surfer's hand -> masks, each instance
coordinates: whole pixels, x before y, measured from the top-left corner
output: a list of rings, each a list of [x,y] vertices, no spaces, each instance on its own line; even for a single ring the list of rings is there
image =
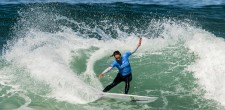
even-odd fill
[[[99,79],[103,77],[104,74],[102,73],[100,74],[99,74],[98,78],[99,76]]]

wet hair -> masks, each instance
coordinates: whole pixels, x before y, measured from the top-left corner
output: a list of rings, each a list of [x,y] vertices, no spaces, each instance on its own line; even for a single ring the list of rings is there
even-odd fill
[[[112,57],[116,55],[120,55],[121,57],[121,53],[117,50],[116,52],[115,50],[111,56]]]

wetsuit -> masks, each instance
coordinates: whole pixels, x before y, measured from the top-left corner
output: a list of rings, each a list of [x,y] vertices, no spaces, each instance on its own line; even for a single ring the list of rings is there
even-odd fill
[[[129,62],[129,58],[128,60],[129,56],[133,53],[129,52],[126,52],[126,53],[122,55],[121,59],[119,61],[115,60],[114,60],[110,66],[113,67],[117,67],[119,71],[116,77],[113,82],[104,89],[103,92],[107,92],[108,91],[112,88],[116,86],[118,84],[123,81],[125,82],[125,94],[128,94],[129,89],[130,85],[130,81],[132,80],[131,67]]]

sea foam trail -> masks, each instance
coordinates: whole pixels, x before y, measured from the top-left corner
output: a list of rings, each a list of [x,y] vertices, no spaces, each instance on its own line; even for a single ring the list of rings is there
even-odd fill
[[[80,42],[82,41],[78,39],[74,40],[69,38],[73,36],[68,36],[68,34],[61,35],[62,33],[55,34],[40,32],[33,30],[25,37],[18,40],[14,42],[13,46],[8,48],[5,52],[4,58],[8,61],[13,62],[13,64],[18,65],[21,67],[25,67],[27,72],[29,72],[31,77],[35,80],[37,80],[46,84],[50,87],[51,91],[48,97],[52,97],[63,101],[67,101],[71,103],[86,103],[95,100],[100,96],[96,95],[98,90],[83,82],[70,68],[70,64],[71,52],[72,50],[77,51],[75,50],[85,46],[85,42]],[[98,82],[93,82],[96,84],[95,88],[101,88],[101,84],[98,80],[94,80]],[[92,79],[97,77],[91,77]],[[42,87],[36,87],[41,88]]]

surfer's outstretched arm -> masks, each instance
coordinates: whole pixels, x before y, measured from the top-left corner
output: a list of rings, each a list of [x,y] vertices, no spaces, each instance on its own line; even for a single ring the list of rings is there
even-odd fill
[[[136,52],[141,45],[142,39],[142,37],[141,36],[137,36],[139,37],[139,42],[136,48],[132,53],[131,51],[132,54]]]
[[[99,78],[102,78],[102,76],[110,71],[113,67],[110,66],[104,70],[100,75],[99,73]]]

